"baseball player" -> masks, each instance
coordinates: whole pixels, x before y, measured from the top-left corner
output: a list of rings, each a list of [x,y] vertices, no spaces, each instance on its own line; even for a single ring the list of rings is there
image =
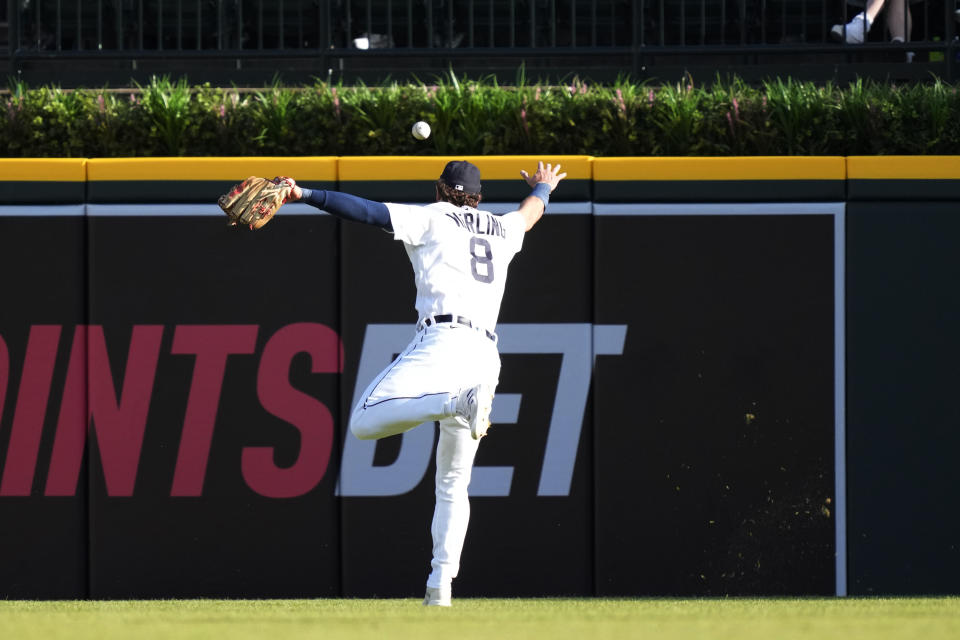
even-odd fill
[[[338,192],[293,187],[291,200],[301,200],[338,217],[382,227],[403,243],[413,268],[417,292],[415,307],[419,315],[414,337],[400,355],[369,384],[351,415],[349,429],[359,439],[377,439],[402,433],[424,422],[439,422],[439,440],[436,453],[436,502],[431,530],[433,541],[432,570],[427,580],[424,605],[451,606],[451,582],[457,574],[469,517],[468,487],[478,442],[487,433],[492,402],[501,367],[495,331],[510,259],[521,249],[524,236],[542,216],[552,191],[567,174],[559,172],[560,166],[540,163],[532,176],[521,170],[521,176],[533,189],[516,210],[501,216],[479,210],[481,187],[479,168],[467,161],[449,161],[436,184],[436,202],[427,206],[381,203]]]

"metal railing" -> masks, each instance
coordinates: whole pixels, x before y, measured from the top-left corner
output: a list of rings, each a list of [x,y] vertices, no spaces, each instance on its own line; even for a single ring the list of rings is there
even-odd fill
[[[843,0],[0,0],[0,50],[6,49],[14,69],[17,60],[71,56],[116,58],[201,55],[246,58],[265,55],[349,55],[361,51],[384,55],[435,54],[484,56],[523,52],[545,56],[564,54],[602,56],[611,51],[627,52],[635,56],[693,54],[702,56],[733,51],[741,53],[778,51],[817,52],[858,51],[854,46],[830,40],[831,25],[846,23],[858,9]],[[960,0],[886,0],[912,15],[911,48],[944,56],[954,54],[957,26],[954,13]],[[865,50],[885,43],[883,24],[870,32]]]

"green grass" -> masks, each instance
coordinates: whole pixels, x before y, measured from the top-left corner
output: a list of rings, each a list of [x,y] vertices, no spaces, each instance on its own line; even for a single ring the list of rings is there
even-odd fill
[[[960,598],[792,599],[718,599],[700,600],[654,599],[459,599],[451,609],[423,608],[418,600],[234,600],[42,602],[32,601],[0,601],[0,638],[5,640],[110,639],[124,638],[185,640],[210,638],[283,640],[305,638],[336,639],[453,638],[457,640],[515,638],[539,640],[590,640],[631,638],[756,640],[802,638],[858,640],[900,639],[949,640],[960,638]]]

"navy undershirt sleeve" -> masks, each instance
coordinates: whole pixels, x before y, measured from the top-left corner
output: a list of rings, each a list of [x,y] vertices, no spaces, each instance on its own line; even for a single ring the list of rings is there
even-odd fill
[[[336,191],[302,188],[302,196],[301,201],[341,218],[378,226],[389,231],[393,231],[389,211],[385,204]]]

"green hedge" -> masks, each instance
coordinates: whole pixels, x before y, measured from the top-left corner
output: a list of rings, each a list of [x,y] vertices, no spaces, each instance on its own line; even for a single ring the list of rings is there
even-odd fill
[[[277,85],[256,91],[190,85],[162,77],[134,90],[31,88],[16,83],[0,99],[7,117],[0,119],[0,148],[5,157],[109,157],[148,156],[554,154],[655,156],[960,154],[960,97],[956,87],[940,82],[897,86],[863,80],[844,87],[777,79],[755,87],[735,79],[706,86],[637,84],[624,81],[602,87],[574,80],[570,85],[523,84],[502,88],[491,80],[466,80],[451,76],[434,84],[396,84],[378,87],[349,87],[324,84],[288,88]],[[411,124],[420,119],[430,122],[434,134],[425,142],[410,136]]]

